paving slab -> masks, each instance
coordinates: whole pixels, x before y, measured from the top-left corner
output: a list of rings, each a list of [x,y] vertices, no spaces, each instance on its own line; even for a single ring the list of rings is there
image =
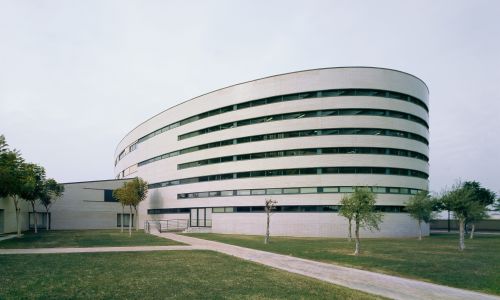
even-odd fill
[[[472,291],[449,287],[410,279],[351,268],[294,257],[252,249],[206,240],[170,233],[150,232],[155,235],[191,245],[196,247],[219,252],[279,269],[303,275],[350,288],[394,299],[416,299],[420,300],[427,299],[451,299],[455,300],[470,299],[481,299],[500,300],[500,297]]]

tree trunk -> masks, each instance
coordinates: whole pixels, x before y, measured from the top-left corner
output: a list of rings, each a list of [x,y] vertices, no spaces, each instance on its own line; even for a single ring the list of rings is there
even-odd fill
[[[34,201],[31,202],[33,211],[34,219],[34,231],[35,233],[39,232],[37,230],[37,213],[36,213]]]
[[[46,206],[46,229],[48,232],[50,228],[49,224],[50,220],[49,215],[49,210]]]
[[[421,224],[421,220],[418,220],[418,222],[419,236],[418,240],[422,240],[422,231]]]
[[[123,226],[124,220],[124,206],[122,203],[122,207],[121,222],[121,230],[122,234],[124,230],[124,224]]]
[[[129,206],[130,211],[129,216],[129,235],[131,238],[132,230],[132,220],[133,222],[132,215],[132,206]]]
[[[135,215],[136,223],[135,221],[136,225],[136,231],[140,230],[139,229],[139,223],[138,212],[138,208],[136,207],[134,207],[135,211]]]
[[[17,237],[20,238],[21,236],[20,218],[20,211],[18,199],[16,197],[18,196],[14,196],[14,202],[16,214],[16,221],[17,233]]]
[[[359,229],[359,221],[356,220],[355,235],[355,242],[356,242],[355,246],[355,250],[354,255],[359,255],[360,251],[360,246]]]
[[[267,210],[266,214],[267,212],[266,230],[265,239],[265,244],[268,244],[269,243],[270,227],[269,229],[270,225],[270,214],[269,210],[265,209]]]
[[[352,219],[350,219],[352,218],[348,219],[349,224],[348,227],[349,225],[348,230],[348,241],[351,242],[352,240]]]
[[[472,223],[472,226],[470,234],[470,239],[473,239],[474,238],[475,224],[476,223]]]
[[[460,219],[459,220],[459,250],[462,251],[465,249],[464,238],[464,227],[465,223],[463,218],[462,218]]]

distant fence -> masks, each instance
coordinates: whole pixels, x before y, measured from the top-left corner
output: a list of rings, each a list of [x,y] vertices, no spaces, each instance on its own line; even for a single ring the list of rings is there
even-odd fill
[[[500,231],[500,219],[487,219],[476,223],[475,228],[476,231]],[[432,220],[430,224],[430,229],[433,230],[448,230],[448,220],[444,219],[446,220]],[[450,220],[450,230],[458,230],[458,222],[455,220]]]

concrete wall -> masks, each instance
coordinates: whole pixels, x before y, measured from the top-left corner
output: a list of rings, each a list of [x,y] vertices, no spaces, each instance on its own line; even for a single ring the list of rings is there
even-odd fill
[[[0,222],[3,222],[0,225],[0,234],[5,233],[14,233],[17,231],[17,227],[15,209],[14,203],[12,199],[8,198],[0,198],[0,214],[2,214],[2,217],[0,217]],[[23,231],[27,230],[28,226],[28,209],[29,207],[27,201],[20,199],[19,204],[21,209],[20,218],[20,222],[21,230]]]
[[[348,228],[348,224],[347,220],[336,213],[276,213],[271,216],[270,231],[272,236],[321,237],[347,237]],[[264,235],[266,227],[266,213],[215,213],[212,215],[213,221],[212,233],[234,234]],[[386,213],[383,218],[383,222],[380,227],[381,231],[374,231],[360,230],[360,236],[365,237],[401,237],[418,236],[418,224],[406,214],[400,213]],[[429,224],[422,224],[423,235],[429,235]]]
[[[122,206],[117,202],[104,202],[104,190],[112,190],[121,187],[126,180],[105,180],[103,181],[97,181],[70,183],[64,183],[65,191],[61,198],[57,199],[50,209],[51,217],[51,228],[55,230],[72,229],[117,229],[117,214],[122,213]],[[38,211],[44,212],[45,208],[39,205]],[[129,214],[129,209],[125,208],[125,213]]]

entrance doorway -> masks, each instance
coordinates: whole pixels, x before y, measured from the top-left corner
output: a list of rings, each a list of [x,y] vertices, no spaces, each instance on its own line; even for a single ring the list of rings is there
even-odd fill
[[[4,210],[2,209],[0,209],[0,234],[3,234],[4,232]]]
[[[192,208],[190,214],[190,227],[211,227],[212,225],[212,208]]]

